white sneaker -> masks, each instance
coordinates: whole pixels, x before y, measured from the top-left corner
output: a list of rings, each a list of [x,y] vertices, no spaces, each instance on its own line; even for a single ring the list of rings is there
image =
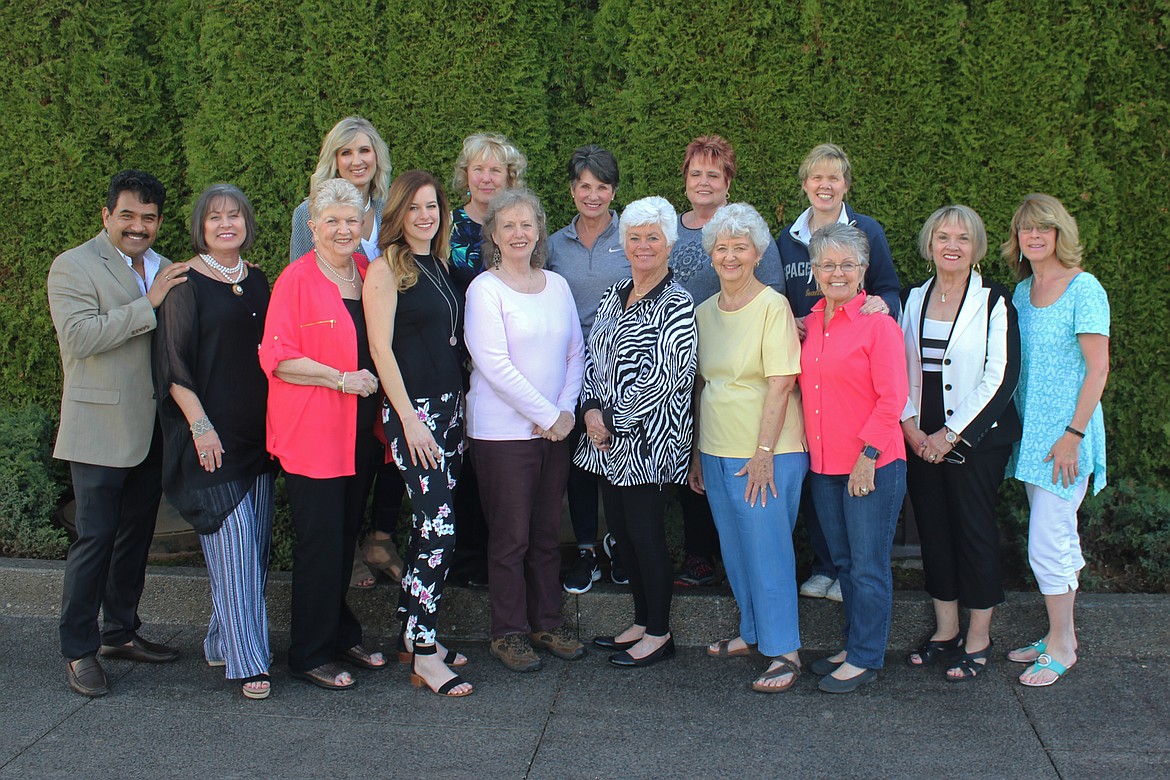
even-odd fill
[[[841,586],[839,580],[834,580],[825,595],[825,599],[839,603],[843,601]]]
[[[825,598],[831,587],[835,585],[835,581],[827,576],[818,574],[814,574],[800,586],[799,593],[800,596],[811,598]]]

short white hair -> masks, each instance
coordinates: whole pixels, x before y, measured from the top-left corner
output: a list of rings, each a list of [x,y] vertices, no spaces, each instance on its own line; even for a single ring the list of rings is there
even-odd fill
[[[715,244],[721,235],[732,237],[749,236],[758,253],[762,257],[772,240],[767,224],[755,208],[746,203],[734,203],[720,207],[702,229],[702,246],[707,255],[711,255]]]
[[[624,245],[629,228],[652,225],[660,228],[668,244],[673,246],[678,238],[678,215],[672,205],[662,196],[651,196],[629,203],[622,213],[619,222],[619,232],[620,240]]]

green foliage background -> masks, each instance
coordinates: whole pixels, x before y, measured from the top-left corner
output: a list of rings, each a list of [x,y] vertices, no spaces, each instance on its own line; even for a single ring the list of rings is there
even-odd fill
[[[0,208],[0,338],[7,346],[0,370],[0,405],[57,405],[61,375],[43,287],[52,257],[99,231],[104,188],[112,172],[129,165],[154,171],[169,187],[170,199],[158,248],[173,259],[188,257],[185,220],[195,194],[213,181],[233,181],[251,195],[261,230],[252,257],[274,278],[285,262],[291,212],[304,196],[322,136],[339,118],[355,112],[375,122],[391,146],[395,171],[426,167],[448,180],[463,136],[485,128],[510,135],[530,157],[529,184],[545,199],[552,226],[564,224],[572,214],[563,169],[569,152],[580,143],[598,142],[616,152],[623,169],[619,203],[652,193],[684,205],[679,166],[684,145],[698,133],[719,132],[736,144],[740,169],[731,196],[754,203],[777,229],[806,205],[795,172],[807,149],[824,139],[843,144],[855,164],[851,203],[884,224],[903,282],[916,283],[926,275],[914,241],[923,219],[940,204],[966,202],[984,216],[993,246],[1002,241],[1013,209],[1025,193],[1044,190],[1062,199],[1080,222],[1088,269],[1101,278],[1113,303],[1113,372],[1105,398],[1112,477],[1166,487],[1170,482],[1170,340],[1168,250],[1170,246],[1170,0],[990,0],[983,2],[648,0],[488,0],[477,2],[380,0],[119,0],[42,0],[0,5]],[[987,263],[993,276],[1011,281],[997,256]]]

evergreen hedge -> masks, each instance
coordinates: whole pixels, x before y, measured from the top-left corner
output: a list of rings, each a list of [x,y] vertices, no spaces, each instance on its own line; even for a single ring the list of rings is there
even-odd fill
[[[855,162],[851,203],[884,224],[902,281],[917,284],[927,273],[915,250],[916,231],[933,208],[951,202],[967,202],[985,218],[993,246],[1003,239],[1013,209],[1025,193],[1044,190],[1062,199],[1080,222],[1088,268],[1102,280],[1113,303],[1113,370],[1105,399],[1112,479],[1170,486],[1170,326],[1168,322],[1170,209],[1170,1],[998,0],[926,4],[867,0],[804,0],[800,3],[720,0],[487,0],[477,3],[358,0],[254,2],[243,0],[43,0],[1,6],[0,187],[4,218],[0,225],[0,336],[9,346],[0,369],[0,405],[57,405],[61,373],[44,293],[44,278],[54,255],[94,235],[108,177],[123,166],[150,169],[168,185],[170,198],[157,248],[172,258],[188,257],[185,222],[193,196],[215,180],[235,181],[257,208],[260,236],[252,255],[273,278],[285,264],[291,211],[303,199],[322,135],[339,117],[355,112],[372,120],[388,140],[396,171],[424,167],[448,179],[463,136],[478,129],[505,132],[529,155],[529,183],[545,200],[553,228],[572,217],[563,168],[571,148],[594,140],[614,150],[623,168],[619,204],[653,192],[685,206],[679,166],[684,145],[698,133],[719,132],[736,144],[741,169],[731,196],[754,203],[777,229],[805,206],[795,172],[807,149],[825,139],[842,144]],[[1004,265],[994,258],[985,265],[991,276],[1011,282]]]

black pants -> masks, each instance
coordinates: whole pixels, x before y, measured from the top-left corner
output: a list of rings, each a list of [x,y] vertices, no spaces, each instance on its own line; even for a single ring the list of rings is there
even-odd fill
[[[719,549],[719,540],[717,531],[706,496],[695,492],[686,485],[677,485],[677,494],[683,516],[684,532],[684,546],[686,555],[700,557],[709,561],[713,561]]]
[[[403,499],[406,491],[406,487],[397,465],[392,461],[384,463],[383,447],[376,447],[374,458],[376,478],[373,489],[373,506],[371,526],[374,531],[385,533],[393,537],[397,531]]]
[[[477,474],[470,457],[465,457],[463,461],[454,493],[454,512],[457,519],[456,539],[450,565],[452,576],[458,581],[473,579],[479,582],[487,581],[487,551],[489,530],[480,498]]]
[[[601,479],[598,475],[571,464],[567,484],[568,505],[571,523],[578,546],[594,546],[598,540],[599,525],[598,518],[598,496]],[[575,427],[568,437],[569,449],[571,453],[576,451],[580,439],[585,433],[584,417],[578,407],[575,419]]]
[[[919,530],[926,591],[935,599],[942,601],[958,601],[962,607],[974,609],[992,608],[1004,601],[998,528],[995,509],[998,489],[1003,480],[1011,446],[967,453],[963,464],[944,463],[933,465],[912,454],[907,459],[907,488]]]
[[[381,446],[371,433],[359,432],[355,462],[357,468],[354,476],[320,479],[286,473],[286,486],[296,537],[293,555],[293,570],[289,666],[293,671],[304,672],[334,661],[341,652],[363,641],[361,624],[346,602],[354,549],[361,526],[369,487],[372,448]]]
[[[664,522],[665,508],[665,494],[659,485],[615,486],[602,479],[602,494],[608,527],[617,541],[623,565],[628,576],[635,609],[634,624],[645,625],[647,634],[660,636],[668,634],[673,582],[673,568],[666,542]]]
[[[153,536],[161,496],[162,437],[157,425],[146,459],[135,467],[119,468],[71,462],[72,481],[76,498],[76,520],[77,540],[70,546],[64,577],[59,632],[62,654],[69,660],[95,655],[102,644],[114,645],[127,643],[141,625],[137,610],[144,584],[146,563]],[[103,617],[103,624],[99,633],[98,622],[99,609]]]

